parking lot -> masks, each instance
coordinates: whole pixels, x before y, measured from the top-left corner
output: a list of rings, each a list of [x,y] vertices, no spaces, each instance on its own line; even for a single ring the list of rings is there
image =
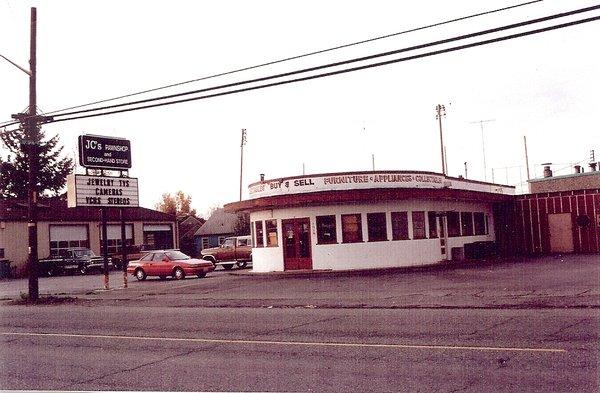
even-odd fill
[[[40,294],[76,297],[82,300],[115,301],[130,301],[145,305],[188,305],[192,306],[281,307],[297,306],[322,307],[543,307],[600,307],[600,258],[596,255],[567,255],[498,260],[421,268],[389,269],[366,271],[324,272],[295,272],[256,274],[250,269],[236,269],[227,271],[220,267],[203,279],[188,277],[181,281],[152,278],[139,282],[132,276],[128,276],[128,288],[123,288],[123,272],[112,271],[110,275],[110,291],[103,290],[103,275],[44,277],[39,280]],[[0,299],[15,299],[27,293],[27,279],[0,280]]]

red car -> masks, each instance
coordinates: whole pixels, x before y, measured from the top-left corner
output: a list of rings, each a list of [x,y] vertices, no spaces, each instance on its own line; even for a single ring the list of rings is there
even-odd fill
[[[186,275],[196,275],[199,277],[203,277],[215,268],[211,262],[197,259],[193,259],[189,256],[177,250],[155,250],[145,254],[142,258],[137,261],[133,261],[128,264],[127,272],[134,275],[140,281],[145,280],[147,276],[157,276],[164,280],[169,275],[178,280],[185,278]]]

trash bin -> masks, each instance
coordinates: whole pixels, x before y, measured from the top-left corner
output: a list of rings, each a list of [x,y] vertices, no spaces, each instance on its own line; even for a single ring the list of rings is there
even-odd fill
[[[1,260],[0,261],[0,279],[3,278],[10,278],[11,276],[11,270],[10,266],[11,262],[9,260],[3,259]]]

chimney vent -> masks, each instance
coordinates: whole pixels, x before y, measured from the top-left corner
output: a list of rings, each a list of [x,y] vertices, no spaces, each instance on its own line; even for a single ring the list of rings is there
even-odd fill
[[[547,178],[552,177],[553,174],[551,169],[549,165],[545,165],[544,168],[543,174],[544,178]]]
[[[262,173],[260,175],[260,180],[261,182],[264,181],[265,177],[265,175],[266,174]]]
[[[596,162],[592,162],[589,164],[589,168],[590,167],[592,172],[594,172],[598,169],[596,167],[597,163]]]
[[[573,173],[577,174],[581,173],[581,166],[579,165],[576,165],[575,164],[574,169],[575,172]]]

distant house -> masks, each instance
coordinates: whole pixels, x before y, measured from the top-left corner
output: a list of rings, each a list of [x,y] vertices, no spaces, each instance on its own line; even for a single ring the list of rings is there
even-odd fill
[[[198,256],[199,249],[195,245],[194,237],[199,228],[207,221],[190,214],[181,214],[177,216],[179,243],[179,247],[184,253],[195,256]]]
[[[196,249],[198,252],[203,249],[218,246],[223,243],[223,242],[226,237],[234,235],[237,222],[238,222],[238,214],[225,212],[222,208],[219,208],[214,211],[211,216],[194,234],[194,241]]]

